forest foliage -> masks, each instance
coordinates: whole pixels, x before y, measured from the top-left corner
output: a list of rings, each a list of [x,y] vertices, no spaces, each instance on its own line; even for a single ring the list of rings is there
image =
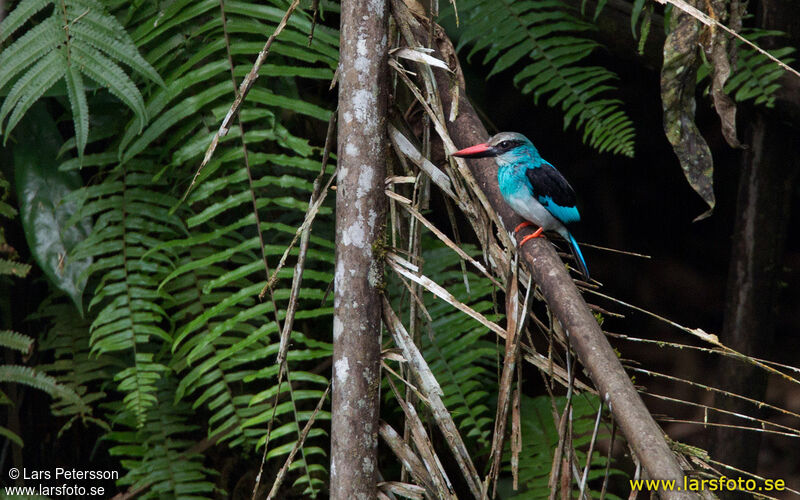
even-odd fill
[[[9,354],[0,369],[0,380],[49,394],[51,439],[90,428],[99,435],[98,452],[125,471],[117,486],[141,492],[141,498],[214,496],[253,486],[251,475],[221,482],[217,463],[244,459],[255,472],[265,450],[266,470],[274,477],[310,420],[314,422],[292,464],[286,492],[311,497],[325,491],[329,464],[328,403],[314,413],[330,382],[334,232],[332,195],[319,208],[310,237],[288,354],[288,385],[275,361],[292,296],[294,265],[301,250],[294,243],[316,190],[335,171],[335,153],[322,169],[327,126],[337,104],[330,88],[338,62],[338,4],[328,1],[302,2],[275,44],[233,127],[221,139],[213,158],[192,182],[198,166],[259,50],[283,17],[290,2],[191,0],[121,2],[116,0],[23,0],[13,3],[0,26],[0,123],[3,139],[0,216],[10,230],[0,235],[3,299],[0,344]],[[580,14],[556,0],[500,1],[458,0],[458,26],[451,6],[441,12],[462,55],[486,65],[487,77],[506,71],[524,95],[563,112],[563,127],[579,129],[585,143],[600,152],[634,156],[636,131],[610,70],[585,61],[601,45],[591,36],[597,16]],[[496,400],[498,347],[480,323],[425,293],[419,344],[444,393],[443,399],[476,457],[491,447]],[[466,271],[459,256],[432,238],[417,249],[426,274],[465,304],[494,321],[502,321],[504,312],[495,309],[497,288],[479,272]],[[550,398],[524,398],[525,410],[539,417],[526,421],[519,477],[524,491],[545,493],[557,434],[550,413]],[[739,65],[725,89],[737,100],[772,106],[780,72],[763,56],[740,45]],[[576,447],[587,443],[599,402],[588,397],[575,405]],[[636,0],[632,26],[638,36],[646,37],[653,9]],[[413,300],[404,284],[395,280],[388,288],[397,311],[408,311]],[[21,446],[31,436],[26,430],[0,426],[2,436]],[[386,420],[398,419],[391,391],[384,391]],[[606,458],[595,457],[591,479],[602,476]],[[746,35],[753,40],[776,33],[752,31]],[[793,49],[774,51],[788,62]],[[480,249],[463,246],[472,257],[480,258]],[[399,233],[400,245],[408,245],[410,235]],[[19,404],[0,393],[2,405]],[[15,290],[30,290],[24,300]]]

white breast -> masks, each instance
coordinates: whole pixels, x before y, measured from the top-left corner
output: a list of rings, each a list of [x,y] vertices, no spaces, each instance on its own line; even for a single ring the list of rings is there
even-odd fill
[[[519,190],[509,194],[506,200],[514,211],[526,219],[541,227],[546,231],[556,231],[560,233],[566,230],[563,225],[542,205],[534,198],[526,193],[520,193]]]

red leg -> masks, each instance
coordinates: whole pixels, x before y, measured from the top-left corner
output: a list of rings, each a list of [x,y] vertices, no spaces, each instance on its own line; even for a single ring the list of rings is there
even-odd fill
[[[543,227],[541,227],[538,229],[533,233],[523,238],[519,244],[519,248],[521,248],[526,242],[530,240],[541,236],[543,231]]]
[[[525,221],[521,223],[514,229],[514,234],[518,233],[519,231],[525,227],[533,225],[534,224],[528,221]]]

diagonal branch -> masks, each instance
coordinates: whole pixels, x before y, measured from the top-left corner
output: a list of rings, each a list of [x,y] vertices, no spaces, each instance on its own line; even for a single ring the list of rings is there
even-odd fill
[[[520,259],[536,281],[552,312],[564,328],[579,359],[588,372],[605,402],[609,405],[620,428],[651,478],[674,480],[682,485],[683,471],[664,438],[664,433],[652,418],[585,302],[550,243],[542,239],[537,239],[520,249]],[[456,81],[452,82],[450,74],[439,70],[434,71],[439,89],[446,89],[456,83],[460,89],[458,93],[441,92],[442,105],[446,111],[457,105],[460,112],[455,120],[447,123],[448,132],[454,143],[462,147],[484,141],[489,135],[466,97],[463,78],[453,46],[441,29],[435,30],[437,52],[435,56],[456,66]],[[470,171],[507,229],[522,221],[502,199],[495,177],[495,170],[490,160],[470,161]],[[688,492],[671,491],[662,493],[663,498],[693,498]],[[425,36],[425,32],[415,33],[418,38]],[[454,94],[458,102],[453,102]]]

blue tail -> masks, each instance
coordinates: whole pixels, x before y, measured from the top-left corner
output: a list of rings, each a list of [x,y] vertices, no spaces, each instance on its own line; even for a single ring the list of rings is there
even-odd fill
[[[587,266],[578,244],[572,235],[568,232],[569,241],[571,248],[581,272],[585,278],[587,282],[590,278]]]

